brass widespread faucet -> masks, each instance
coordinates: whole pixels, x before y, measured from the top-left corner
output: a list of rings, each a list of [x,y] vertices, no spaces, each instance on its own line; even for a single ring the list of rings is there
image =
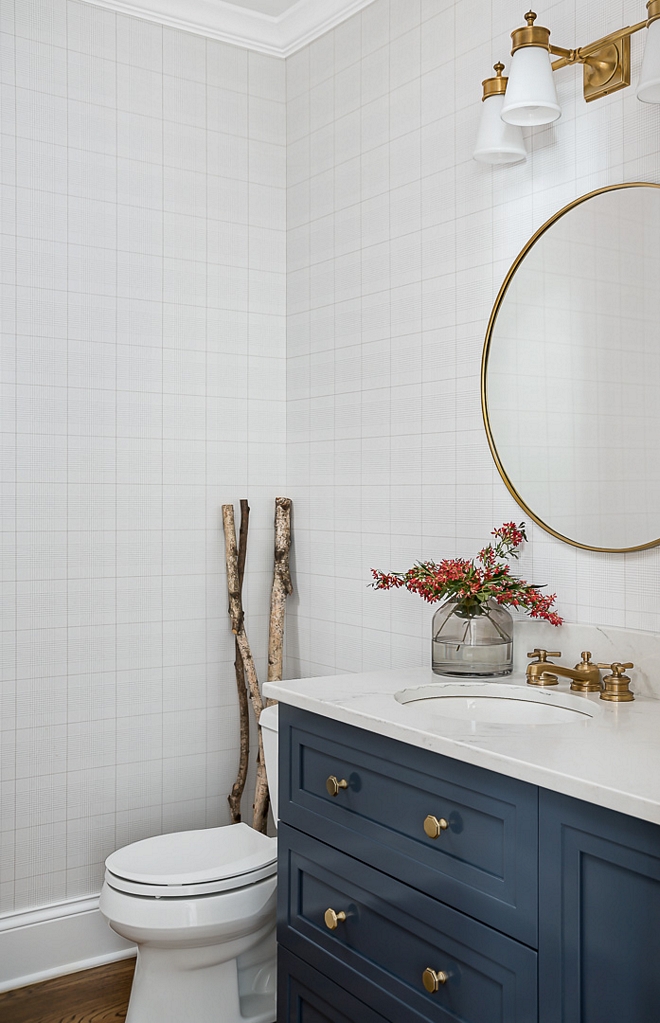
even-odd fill
[[[537,659],[529,664],[526,669],[527,683],[531,685],[542,686],[556,685],[560,675],[571,679],[571,690],[582,692],[600,692],[602,688],[599,666],[591,661],[591,651],[585,651],[581,653],[582,661],[572,669],[549,661],[548,657],[561,657],[561,652],[535,648],[532,652],[528,653],[528,657]]]

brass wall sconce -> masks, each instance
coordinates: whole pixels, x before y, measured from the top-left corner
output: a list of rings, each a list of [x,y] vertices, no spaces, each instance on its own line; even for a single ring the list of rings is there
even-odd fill
[[[660,0],[647,0],[648,18],[634,25],[625,27],[584,46],[571,49],[556,46],[550,42],[550,29],[535,24],[537,15],[530,10],[525,16],[527,24],[512,32],[512,61],[508,79],[502,76],[503,64],[495,64],[496,77],[483,80],[483,116],[473,158],[486,163],[515,163],[526,157],[521,128],[551,123],[562,115],[552,73],[569,65],[581,64],[583,68],[583,95],[588,103],[630,85],[630,37],[641,29],[648,28],[644,57],[636,94],[642,102],[660,103]]]

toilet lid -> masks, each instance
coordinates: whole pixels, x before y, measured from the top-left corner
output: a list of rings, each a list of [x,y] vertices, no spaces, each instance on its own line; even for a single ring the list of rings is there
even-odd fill
[[[166,886],[206,885],[217,882],[225,882],[218,886],[224,889],[231,886],[231,879],[236,879],[237,886],[249,882],[245,875],[256,874],[262,877],[273,872],[277,856],[277,840],[257,832],[243,823],[223,827],[161,835],[139,841],[114,852],[106,860],[107,871],[116,877],[138,884],[161,887]]]

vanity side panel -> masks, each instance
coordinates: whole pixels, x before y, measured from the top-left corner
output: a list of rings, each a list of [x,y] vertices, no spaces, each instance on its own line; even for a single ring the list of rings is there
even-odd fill
[[[280,813],[282,821],[333,846],[350,849],[351,855],[535,948],[537,943],[538,825],[538,790],[534,786],[363,730],[283,705],[280,709]],[[434,841],[423,832],[426,814],[445,817],[449,825]],[[349,784],[333,798],[325,789],[326,778],[334,774]]]
[[[660,1012],[660,830],[659,826],[542,789],[540,793],[539,981],[540,1023],[658,1023]]]

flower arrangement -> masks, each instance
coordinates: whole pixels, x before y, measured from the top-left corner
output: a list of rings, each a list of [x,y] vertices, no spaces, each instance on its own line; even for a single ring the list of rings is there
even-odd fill
[[[373,588],[380,590],[403,588],[419,595],[430,604],[447,599],[457,604],[456,614],[463,618],[471,618],[488,614],[488,602],[494,600],[498,604],[523,610],[533,618],[545,620],[555,626],[561,625],[563,620],[553,608],[557,594],[542,594],[539,587],[513,575],[507,560],[518,558],[518,549],[526,538],[525,523],[508,522],[491,532],[495,540],[482,549],[475,559],[446,559],[438,563],[432,561],[418,562],[404,573],[384,573],[372,568]]]

